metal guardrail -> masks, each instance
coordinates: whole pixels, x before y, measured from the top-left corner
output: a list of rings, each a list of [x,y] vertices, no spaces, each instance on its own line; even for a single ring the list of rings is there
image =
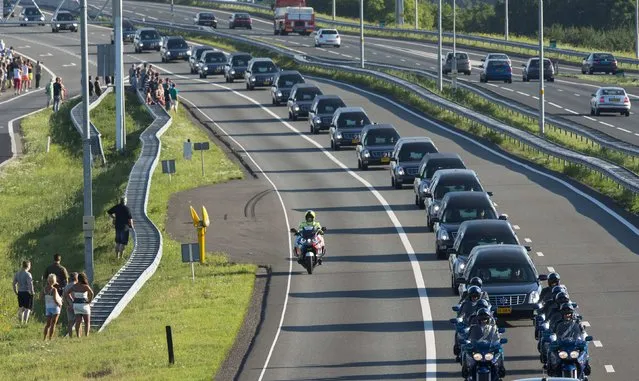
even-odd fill
[[[126,195],[135,225],[134,234],[134,249],[128,261],[123,266],[100,291],[91,304],[92,311],[91,326],[99,332],[103,330],[113,319],[117,318],[145,283],[155,272],[160,262],[162,255],[163,243],[161,234],[157,227],[150,219],[147,214],[147,207],[152,175],[158,163],[161,146],[160,137],[172,123],[172,118],[158,105],[146,106],[148,111],[154,116],[154,120],[140,136],[142,143],[142,149],[139,157],[131,171],[126,191]],[[146,105],[143,95],[137,90],[136,92],[140,100]]]
[[[635,193],[639,193],[639,176],[627,169],[601,159],[581,154],[557,145],[537,136],[510,126],[484,115],[479,114],[462,106],[433,94],[419,86],[388,74],[373,70],[357,68],[332,62],[311,61],[306,57],[272,45],[238,35],[231,34],[216,30],[208,30],[190,25],[165,22],[151,22],[133,19],[133,23],[154,27],[181,30],[188,33],[198,33],[221,37],[252,45],[292,59],[300,64],[331,70],[340,70],[351,73],[367,75],[393,84],[417,94],[423,99],[441,109],[448,111],[487,128],[521,142],[544,154],[575,164],[583,166],[599,173],[607,177]]]
[[[90,129],[91,151],[93,155],[93,160],[97,157],[101,160],[103,165],[106,164],[106,160],[101,139],[101,134],[94,124],[90,122]],[[83,117],[82,112],[82,102],[80,102],[71,109],[70,115],[73,123],[80,136],[83,137],[84,133],[82,126]],[[99,97],[94,96],[90,97],[89,112],[100,104],[108,94],[112,91],[112,87],[107,87]]]
[[[462,39],[490,44],[509,46],[513,48],[532,50],[538,52],[539,48],[538,45],[513,41],[507,41],[502,39],[479,36],[460,33],[455,33],[458,40]],[[437,38],[438,31],[417,30],[405,28],[389,28],[370,25],[364,25],[365,30],[383,31],[397,33],[407,33]],[[579,59],[583,59],[589,53],[568,49],[564,49],[545,47],[544,51]],[[353,22],[335,21],[331,19],[322,17],[315,17],[317,22],[338,26],[355,28],[359,29],[359,23]],[[239,5],[264,10],[270,10],[270,7],[261,5],[239,2],[235,2],[229,3],[228,1],[216,0],[205,0],[208,2],[217,4],[234,5]],[[618,62],[639,67],[639,60],[627,57],[616,57]],[[444,32],[442,37],[452,38],[453,34],[450,32]]]

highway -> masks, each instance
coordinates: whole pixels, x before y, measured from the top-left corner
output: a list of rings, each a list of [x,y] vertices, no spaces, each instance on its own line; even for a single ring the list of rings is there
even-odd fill
[[[319,220],[327,227],[328,258],[310,277],[295,263],[289,275],[289,248],[282,236],[272,238],[274,283],[268,295],[265,321],[240,378],[244,380],[272,380],[376,380],[461,379],[460,372],[452,354],[451,306],[456,303],[450,285],[447,262],[435,260],[433,234],[425,232],[424,213],[414,207],[411,189],[391,190],[387,169],[357,172],[354,151],[327,152],[327,135],[307,135],[307,121],[285,122],[286,109],[271,106],[268,91],[245,92],[243,83],[226,84],[219,76],[201,80],[188,72],[186,63],[161,64],[158,53],[132,54],[132,47],[126,46],[125,64],[151,62],[175,80],[183,97],[235,139],[258,164],[261,177],[270,179],[281,194],[291,226],[296,224],[309,207],[317,211]],[[367,92],[343,85],[317,80],[324,93],[341,95],[348,105],[362,105],[375,122],[394,123],[402,136],[429,135],[441,150],[458,152],[470,168],[476,170],[486,188],[494,192],[498,210],[509,215],[521,240],[534,247],[531,254],[540,272],[558,271],[591,327],[589,331],[598,342],[590,345],[593,370],[592,380],[633,380],[639,369],[633,355],[639,332],[635,327],[639,310],[631,301],[639,300],[638,228],[614,213],[621,213],[612,206],[605,206],[582,187],[556,181],[543,170],[529,166],[465,136]],[[78,78],[61,66],[79,62],[79,36],[75,34],[52,34],[45,28],[1,29],[4,40],[32,39],[30,54],[54,53],[50,68],[64,77]],[[529,320],[507,321],[506,364],[510,380],[542,373]],[[108,30],[91,26],[90,43],[108,42]],[[286,308],[280,330],[279,322],[285,304]],[[285,291],[290,276],[290,293]]]
[[[639,126],[635,112],[628,118],[617,115],[607,114],[595,117],[590,115],[589,103],[592,93],[600,86],[574,79],[558,79],[553,83],[546,83],[546,112],[606,133],[618,139],[639,145]],[[342,35],[342,48],[325,47],[315,48],[312,36],[291,35],[287,36],[273,36],[272,21],[253,17],[253,30],[249,31],[243,29],[229,30],[226,21],[231,12],[217,10],[213,10],[219,21],[219,29],[225,32],[234,33],[274,43],[309,55],[339,60],[360,60],[359,36]],[[366,37],[365,58],[373,62],[402,66],[434,72],[437,70],[437,48],[434,44]],[[460,75],[461,79],[491,91],[500,96],[536,108],[538,107],[538,81],[524,83],[521,79],[521,65],[527,60],[521,57],[512,56],[513,70],[513,84],[506,84],[498,82],[485,84],[479,82],[481,58],[487,53],[471,49],[459,48],[470,55],[473,68],[471,77]],[[160,19],[167,21],[171,20],[170,5],[131,1],[124,4],[124,16],[139,19],[144,17],[149,21]],[[178,23],[192,23],[193,13],[206,9],[175,5],[174,21]],[[579,69],[561,64],[558,71],[573,74],[580,73]],[[639,90],[629,87],[628,92],[636,96],[631,98],[634,105],[639,105]],[[90,3],[99,7],[103,4],[102,0],[91,1]],[[451,47],[444,47],[443,54],[453,49]]]

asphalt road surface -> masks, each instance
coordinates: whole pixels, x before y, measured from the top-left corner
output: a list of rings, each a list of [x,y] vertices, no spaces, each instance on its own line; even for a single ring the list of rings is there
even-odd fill
[[[600,85],[574,79],[558,79],[553,83],[546,82],[545,96],[547,113],[559,116],[591,128],[602,131],[616,138],[635,144],[639,144],[639,124],[634,111],[629,118],[614,114],[606,114],[599,116],[591,116],[589,103],[592,95]],[[230,11],[213,10],[218,20],[218,28],[225,32],[234,33],[281,45],[308,55],[339,60],[359,60],[360,56],[359,36],[342,35],[342,44],[341,48],[325,47],[314,47],[313,36],[290,35],[286,36],[273,36],[272,21],[253,17],[253,30],[237,29],[229,31],[227,21]],[[431,43],[391,40],[382,38],[366,37],[365,54],[366,59],[375,62],[413,68],[432,72],[437,70],[437,46]],[[467,81],[491,91],[505,98],[537,108],[539,103],[539,81],[521,82],[521,65],[529,58],[512,56],[513,72],[513,84],[508,84],[497,82],[484,84],[479,82],[480,65],[487,52],[461,48],[458,50],[468,52],[473,68],[471,76],[460,75],[461,80]],[[144,18],[148,21],[161,20],[171,20],[170,5],[131,1],[124,3],[124,16],[137,19]],[[192,23],[195,12],[206,9],[175,5],[173,20],[177,23]],[[560,64],[559,73],[580,74],[580,68]],[[630,98],[633,105],[639,105],[639,90],[635,87],[629,87],[626,91],[635,96]],[[89,2],[99,8],[103,4],[102,0]],[[444,47],[443,54],[452,49],[452,47]]]
[[[281,237],[273,238],[273,276],[287,281],[277,281],[269,294],[267,316],[240,379],[255,380],[263,373],[264,380],[334,380],[461,379],[460,370],[452,355],[452,331],[448,321],[457,298],[453,296],[446,262],[435,260],[433,235],[424,230],[424,213],[414,207],[411,189],[391,190],[387,169],[357,172],[354,151],[326,152],[329,142],[326,135],[307,135],[307,121],[285,122],[286,109],[271,106],[268,91],[244,91],[244,83],[227,84],[218,76],[202,80],[188,73],[187,63],[161,64],[157,53],[133,54],[131,46],[125,47],[127,64],[148,60],[174,78],[183,96],[233,137],[261,167],[260,176],[268,177],[280,192],[291,224],[297,224],[306,209],[316,209],[320,221],[327,226],[328,259],[310,277],[295,263],[289,275],[289,249]],[[536,169],[525,166],[474,141],[365,92],[342,85],[318,81],[324,92],[341,95],[348,105],[362,105],[374,121],[394,124],[402,136],[430,135],[441,150],[458,152],[470,168],[476,170],[486,188],[494,192],[498,210],[509,215],[522,241],[533,246],[532,256],[540,272],[558,270],[591,327],[589,331],[598,342],[590,346],[594,380],[632,380],[639,370],[633,356],[639,334],[635,327],[639,309],[631,302],[639,299],[637,228],[588,199]],[[509,380],[541,374],[530,320],[507,321],[509,343],[505,347]],[[4,41],[30,33],[32,54],[56,53],[55,46],[79,54],[79,36],[75,34],[51,34],[44,27],[38,35],[35,28],[2,29]],[[91,43],[104,43],[108,38],[108,30],[92,27]],[[59,62],[80,62],[76,55],[61,53]],[[278,332],[283,305],[287,308]],[[51,63],[52,72],[64,69]],[[285,291],[290,275],[290,293]]]

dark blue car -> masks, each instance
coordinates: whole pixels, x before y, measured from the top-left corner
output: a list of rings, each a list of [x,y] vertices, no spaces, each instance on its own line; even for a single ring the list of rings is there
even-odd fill
[[[506,83],[512,83],[512,68],[510,63],[506,60],[489,60],[485,62],[480,66],[482,70],[480,74],[480,81],[485,83],[491,80],[498,81],[503,81]]]

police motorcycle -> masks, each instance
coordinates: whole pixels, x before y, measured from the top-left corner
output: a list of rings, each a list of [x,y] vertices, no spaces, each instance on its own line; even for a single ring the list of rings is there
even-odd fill
[[[459,303],[451,308],[456,313],[458,317],[449,321],[456,326],[456,330],[453,348],[458,361],[460,361],[459,355],[460,353],[459,339],[464,337],[467,332],[470,325],[470,320],[477,311],[482,308],[488,308],[490,311],[490,305],[487,294],[480,289],[481,280],[478,278],[473,278],[472,282],[476,283],[468,288],[461,297]]]
[[[567,377],[587,381],[591,371],[589,363],[588,342],[592,341],[593,337],[588,335],[581,323],[580,319],[574,315],[574,309],[570,304],[566,303],[561,309],[562,313],[562,320],[557,326],[557,331],[551,335],[550,340],[548,358],[548,362],[544,367],[549,375],[560,377]]]
[[[459,304],[452,307],[452,310],[457,313],[457,317],[450,319],[450,322],[455,325],[455,330],[453,351],[457,361],[461,362],[460,354],[461,348],[459,343],[464,341],[467,339],[471,324],[476,323],[477,313],[479,310],[484,308],[492,312],[494,309],[486,299],[480,299],[474,307],[475,309],[472,314],[467,315],[462,313],[461,308]]]
[[[490,322],[492,333],[485,337],[478,338],[472,336],[465,339],[460,339],[462,362],[462,377],[467,381],[498,381],[505,377],[505,369],[503,365],[504,358],[502,345],[509,341],[505,338],[501,338],[499,335],[505,332],[505,328],[494,329],[494,322]],[[486,310],[480,310],[477,314],[484,314],[479,319],[485,318],[491,314]]]
[[[543,327],[543,323],[549,318],[552,311],[560,306],[556,301],[557,296],[561,293],[568,295],[566,286],[562,284],[553,287],[551,292],[545,294],[543,299],[539,300],[538,307],[533,313],[533,319],[535,327],[535,339],[539,341],[539,333]]]
[[[325,226],[320,229],[312,226],[305,226],[302,230],[298,230],[295,228],[291,228],[289,232],[296,236],[294,250],[299,263],[307,270],[308,274],[312,274],[315,267],[322,264],[322,257],[325,255],[326,251],[324,240],[321,234],[327,231]]]
[[[551,341],[551,336],[555,331],[557,324],[562,320],[561,306],[567,303],[571,305],[575,309],[578,305],[575,303],[571,302],[567,293],[562,291],[556,294],[553,302],[545,304],[548,308],[545,309],[546,313],[541,312],[534,316],[539,319],[536,322],[536,327],[539,331],[538,338],[538,350],[540,354],[540,360],[543,364],[547,362],[548,347]],[[576,318],[580,318],[578,314]]]

